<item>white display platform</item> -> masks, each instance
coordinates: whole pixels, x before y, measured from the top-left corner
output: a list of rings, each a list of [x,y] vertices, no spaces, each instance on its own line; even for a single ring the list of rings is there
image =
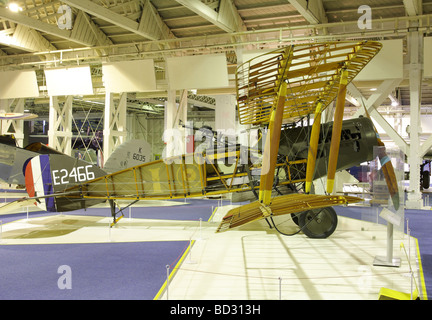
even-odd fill
[[[411,289],[411,278],[407,258],[400,248],[399,239],[395,239],[394,253],[401,258],[400,268],[373,266],[374,256],[386,254],[387,226],[339,216],[339,224],[334,234],[326,239],[311,239],[300,233],[294,236],[283,236],[275,231],[269,229],[265,221],[254,222],[243,227],[222,233],[215,233],[219,221],[232,206],[218,207],[210,222],[167,220],[136,219],[125,216],[115,228],[108,228],[111,218],[105,217],[66,215],[59,215],[25,219],[3,224],[0,245],[64,243],[136,242],[143,241],[186,241],[195,240],[191,248],[174,270],[170,270],[172,274],[169,284],[169,300],[204,299],[226,300],[235,299],[315,299],[319,300],[342,299],[377,300],[382,287],[402,292],[409,293]],[[411,246],[411,263],[415,269],[415,279],[419,283],[416,240],[405,235],[402,240],[405,247]],[[295,233],[297,226],[288,218],[286,227]],[[162,300],[167,299],[164,289],[155,297]]]

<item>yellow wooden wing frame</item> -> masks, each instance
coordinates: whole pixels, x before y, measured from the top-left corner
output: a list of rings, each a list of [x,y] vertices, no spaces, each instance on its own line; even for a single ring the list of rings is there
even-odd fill
[[[270,204],[268,214],[263,209],[262,204],[257,201],[232,209],[225,215],[216,232],[223,232],[242,225],[256,221],[269,216],[276,216],[297,213],[310,210],[338,205],[344,205],[364,201],[360,198],[351,196],[331,195],[322,195],[300,194],[295,193],[276,197],[272,199],[272,203]]]
[[[348,84],[379,51],[383,47],[381,43],[373,41],[360,41],[358,42],[336,42],[292,45],[290,55],[286,56],[287,48],[281,48],[254,58],[242,64],[237,68],[236,77],[236,86],[238,118],[241,124],[265,124],[269,122],[272,106],[274,106],[281,78],[288,80],[287,93],[284,108],[283,120],[294,121],[309,114],[314,113],[317,103],[321,101],[323,110],[334,100],[338,92],[339,80],[342,68],[346,68],[348,72]],[[283,67],[284,75],[279,73]]]

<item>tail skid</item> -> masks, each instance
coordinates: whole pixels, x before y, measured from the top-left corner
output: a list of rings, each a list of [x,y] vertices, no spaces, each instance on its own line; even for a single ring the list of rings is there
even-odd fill
[[[140,200],[136,200],[132,202],[123,208],[121,208],[119,204],[114,200],[110,199],[109,202],[111,209],[111,214],[113,218],[113,222],[110,225],[110,227],[112,227],[116,225],[118,221],[122,219],[124,216],[123,210],[129,207],[134,204]],[[121,213],[121,216],[117,217],[118,212],[119,213]],[[116,205],[119,209],[119,211],[116,211]]]

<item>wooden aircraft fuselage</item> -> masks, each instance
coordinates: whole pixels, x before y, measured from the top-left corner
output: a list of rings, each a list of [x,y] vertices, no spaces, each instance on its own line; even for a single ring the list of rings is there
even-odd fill
[[[136,166],[111,174],[70,186],[55,192],[67,194],[56,197],[57,211],[64,211],[73,210],[91,203],[89,200],[121,199],[125,200],[170,199],[219,195],[225,193],[248,194],[249,199],[253,199],[253,193],[259,189],[261,170],[261,164],[258,160],[262,151],[258,149],[251,149],[237,145],[213,149],[212,152],[189,154],[155,161]],[[306,137],[310,128],[303,127],[283,130],[275,173],[278,178],[275,187],[281,194],[298,192],[299,187],[305,180],[305,170],[308,145]],[[373,159],[373,146],[378,145],[371,121],[365,117],[344,121],[343,130],[344,137],[340,149],[340,155],[338,163],[338,170],[342,170]],[[319,144],[320,153],[315,178],[324,177],[329,146],[328,135],[331,135],[332,123],[323,124],[322,138]],[[51,177],[58,180],[57,176]],[[58,159],[54,160],[59,163]]]

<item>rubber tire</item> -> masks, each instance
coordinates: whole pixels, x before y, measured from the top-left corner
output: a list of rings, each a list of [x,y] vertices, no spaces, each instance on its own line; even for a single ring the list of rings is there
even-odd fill
[[[335,231],[338,222],[337,215],[335,211],[332,207],[323,208],[310,210],[304,212],[299,215],[299,226],[302,230],[304,234],[310,238],[319,239],[324,239],[330,236]]]

